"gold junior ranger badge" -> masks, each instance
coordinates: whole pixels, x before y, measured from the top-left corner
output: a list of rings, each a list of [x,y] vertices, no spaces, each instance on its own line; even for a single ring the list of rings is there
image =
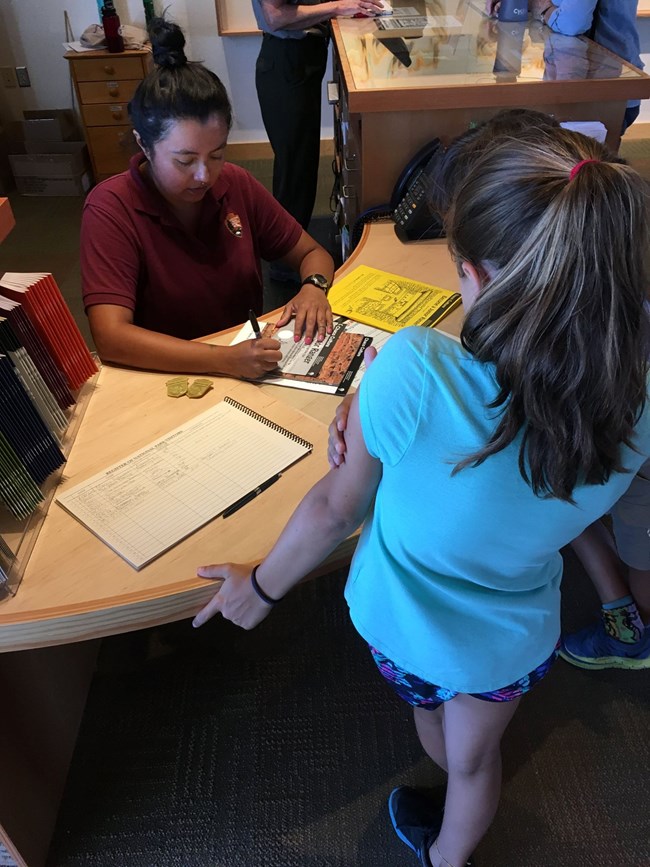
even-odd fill
[[[241,221],[239,215],[231,212],[227,215],[226,220],[226,225],[229,231],[236,237],[241,238],[243,235],[243,231]]]

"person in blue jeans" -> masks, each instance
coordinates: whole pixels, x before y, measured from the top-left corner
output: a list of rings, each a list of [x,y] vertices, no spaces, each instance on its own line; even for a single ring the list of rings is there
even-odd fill
[[[560,630],[561,549],[615,504],[650,453],[648,336],[643,306],[648,278],[644,253],[650,240],[644,186],[634,169],[613,160],[599,143],[563,129],[540,128],[533,141],[498,136],[475,160],[456,189],[445,221],[449,246],[457,265],[466,315],[460,344],[433,329],[407,328],[392,336],[365,374],[347,417],[345,457],[304,498],[269,554],[259,564],[218,563],[198,568],[198,575],[222,580],[219,590],[193,621],[198,628],[217,612],[246,630],[258,624],[291,588],[363,522],[345,591],[352,619],[384,678],[413,709],[417,731],[426,753],[449,774],[443,812],[416,791],[400,786],[389,797],[390,815],[399,838],[415,852],[422,867],[466,866],[496,812],[501,784],[501,738],[522,697],[548,672],[556,655]]]
[[[636,21],[638,0],[529,0],[529,8],[533,16],[549,26],[553,31],[568,36],[586,35],[595,41],[638,68],[643,70],[643,64],[640,57],[640,44]],[[628,101],[622,129],[622,135],[638,116],[641,102],[637,99]],[[494,14],[498,8],[500,0],[487,0],[486,7],[488,14]]]

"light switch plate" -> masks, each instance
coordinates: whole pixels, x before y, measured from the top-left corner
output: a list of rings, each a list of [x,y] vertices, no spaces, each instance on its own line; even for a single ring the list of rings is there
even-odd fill
[[[16,77],[18,81],[19,87],[30,87],[31,84],[27,68],[28,67],[22,66],[15,68]]]

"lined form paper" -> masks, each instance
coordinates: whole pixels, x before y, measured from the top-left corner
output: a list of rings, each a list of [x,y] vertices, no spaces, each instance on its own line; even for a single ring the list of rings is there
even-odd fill
[[[212,519],[249,492],[311,451],[311,444],[230,398],[226,398],[211,409],[86,481],[58,495],[56,501],[131,565],[138,570]]]

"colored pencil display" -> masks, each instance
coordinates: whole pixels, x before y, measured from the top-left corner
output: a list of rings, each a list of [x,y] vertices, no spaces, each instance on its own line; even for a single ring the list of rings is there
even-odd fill
[[[77,390],[97,371],[97,367],[69,310],[52,275],[47,273],[15,273],[7,272],[0,281],[0,292],[10,299],[23,305],[31,321],[60,369],[65,375],[68,387],[73,390]]]
[[[0,503],[11,517],[19,521],[28,518],[44,499],[42,487],[48,477],[65,463],[62,442],[69,420],[66,410],[75,404],[75,393],[97,370],[97,365],[67,307],[52,274],[6,273],[0,281]],[[0,588],[8,573],[13,555],[9,546],[0,535]]]

